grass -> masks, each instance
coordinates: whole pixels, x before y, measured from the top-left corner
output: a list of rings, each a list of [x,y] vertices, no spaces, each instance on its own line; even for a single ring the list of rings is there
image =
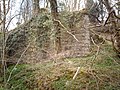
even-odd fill
[[[106,45],[108,46],[101,47],[99,53],[95,59],[95,60],[92,61],[93,58],[96,51],[96,49],[93,51],[95,52],[90,55],[85,57],[79,58],[72,58],[61,60],[59,60],[55,63],[52,61],[34,64],[35,65],[19,65],[13,73],[10,81],[8,85],[8,89],[11,90],[120,90],[120,62],[119,58],[115,57],[115,54],[110,45]],[[80,70],[75,79],[73,81],[73,77],[78,67],[80,67]],[[8,68],[8,76],[10,72],[10,71],[13,67],[14,66],[12,66]],[[0,90],[4,90],[1,86]],[[93,65],[90,64],[93,63]]]
[[[28,65],[22,64],[20,65],[18,65],[13,72],[9,82],[7,84],[7,88],[10,90],[28,90],[25,84],[27,79],[27,77],[28,79],[31,74],[31,72],[26,72],[26,67],[27,69]],[[9,76],[11,71],[12,71],[12,70],[14,66],[10,66],[7,70],[6,73],[7,76],[6,77],[7,80]],[[3,86],[2,84],[0,90],[7,90],[3,88]]]

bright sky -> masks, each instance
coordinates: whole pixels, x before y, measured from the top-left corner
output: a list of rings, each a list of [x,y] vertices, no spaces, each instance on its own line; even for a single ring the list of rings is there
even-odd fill
[[[18,16],[13,19],[10,24],[8,28],[9,30],[14,29],[17,25],[16,24],[18,21],[19,17],[18,13],[19,14],[20,14],[20,10],[21,4],[23,0],[15,0],[11,0],[11,5],[10,10],[7,16],[7,20],[10,21],[10,19],[16,15],[18,15]],[[25,1],[27,0],[24,0]]]
[[[14,17],[16,15],[20,13],[20,5],[23,0],[11,0],[11,3],[12,4],[10,8],[10,12],[8,13],[8,15],[7,15],[7,20],[9,21],[11,18],[10,17]],[[14,29],[16,27],[16,24],[18,22],[18,17],[14,18],[10,24],[9,26],[9,30]],[[84,8],[85,6],[84,6],[84,0],[81,0],[81,6],[79,7]],[[39,5],[42,7],[44,4]],[[63,0],[59,0],[59,3],[60,1],[63,1]],[[71,0],[68,0],[71,1]],[[79,0],[76,1],[79,1]],[[96,0],[93,0],[96,1]],[[113,0],[113,1],[115,1]],[[64,0],[65,1],[65,0]]]
[[[11,0],[11,5],[10,10],[7,16],[8,23],[13,16],[14,18],[14,16],[19,14],[20,6],[20,4],[22,0]],[[15,17],[11,22],[9,26],[9,30],[12,29],[14,29],[16,26],[17,21],[18,21],[17,17]]]
[[[7,16],[7,18],[8,22],[11,18],[10,19],[11,15],[13,17],[18,14],[19,14],[20,9],[20,5],[23,0],[11,0],[11,4],[12,4],[10,8],[11,8],[10,11]],[[18,23],[18,17],[14,18],[10,24],[8,29],[10,30],[15,28],[16,26],[17,21]],[[44,4],[39,5],[42,7]],[[80,3],[83,3],[84,0],[80,0],[83,1]],[[84,7],[84,5],[80,5],[83,7]],[[58,1],[62,1],[64,0],[60,0]],[[71,1],[72,0],[70,0],[70,1]]]

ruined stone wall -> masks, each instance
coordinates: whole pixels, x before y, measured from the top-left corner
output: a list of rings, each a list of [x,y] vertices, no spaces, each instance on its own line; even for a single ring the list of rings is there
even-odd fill
[[[51,44],[52,40],[49,32],[50,32],[51,28],[44,24],[45,22],[46,24],[49,20],[50,24],[51,22],[48,17],[49,16],[41,16],[39,19],[32,19],[34,20],[26,24],[22,25],[18,28],[16,28],[15,32],[11,34],[10,35],[8,40],[7,41],[8,44],[7,45],[8,50],[7,51],[10,55],[7,56],[8,60],[13,61],[13,60],[17,62],[19,59],[20,58],[21,58],[20,62],[29,63],[34,63],[39,62],[43,60],[46,60],[54,58],[54,59],[58,58],[76,57],[80,57],[89,54],[90,44],[90,37],[88,28],[89,26],[89,21],[88,16],[86,16],[82,19],[78,25],[72,28],[71,27],[69,31],[76,37],[78,41],[76,41],[76,39],[70,34],[66,32],[68,31],[62,31],[62,37],[61,35],[62,41],[62,51],[59,55],[55,55],[55,58],[54,56],[53,47]],[[43,17],[46,19],[44,20],[43,21]],[[21,45],[25,47],[23,47],[19,46]],[[24,54],[22,57],[20,56],[23,54]],[[47,18],[48,21],[46,21]],[[22,39],[23,37],[24,39],[24,40]],[[37,22],[35,21],[38,20]],[[9,46],[10,43],[10,48]],[[52,26],[51,24],[50,26]],[[28,46],[28,48],[26,47]],[[25,54],[24,52],[25,50]],[[27,51],[26,49],[27,48]],[[14,51],[16,52],[13,52]]]
[[[90,51],[90,36],[88,28],[89,30],[89,20],[88,16],[85,16],[83,20],[84,21],[81,21],[80,25],[77,26],[79,27],[73,27],[71,31],[69,30],[72,34],[72,35],[68,33],[66,32],[68,31],[63,31],[61,38],[62,38],[62,52],[56,55],[54,53],[52,49],[53,49],[53,45],[52,47],[50,43],[51,42],[53,41],[50,41],[49,44],[50,46],[47,46],[46,48],[46,44],[48,44],[48,43],[44,44],[44,45],[41,49],[37,44],[39,42],[36,42],[35,38],[30,45],[23,59],[23,60],[27,60],[23,62],[28,63],[34,63],[39,62],[45,60],[54,59],[69,58],[76,57],[80,57],[88,55]],[[73,34],[77,39],[77,40],[72,36]]]
[[[82,25],[79,25],[83,27],[77,27],[73,28],[71,32],[73,32],[73,35],[71,35],[67,33],[64,34],[62,38],[63,38],[62,41],[63,51],[69,51],[70,52],[69,55],[65,56],[68,57],[79,57],[84,56],[89,54],[90,44],[90,40],[89,29],[88,31],[89,27],[89,20],[88,16],[85,16],[83,20],[80,24]],[[77,39],[77,40],[72,36],[74,35]]]

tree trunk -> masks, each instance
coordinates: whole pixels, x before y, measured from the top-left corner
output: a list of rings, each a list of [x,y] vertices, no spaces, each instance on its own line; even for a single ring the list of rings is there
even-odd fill
[[[74,8],[73,8],[75,12],[77,9],[77,0],[74,0]]]
[[[81,0],[79,0],[78,3],[78,9],[79,11],[80,7]]]
[[[1,0],[0,2],[0,33],[2,30],[2,11],[1,4]],[[1,55],[0,54],[0,56],[1,56]],[[0,64],[1,64],[1,63],[0,62]]]
[[[0,2],[0,22],[2,19],[2,14],[1,11],[2,13],[1,6],[1,0]]]
[[[25,12],[25,22],[29,20],[29,1],[26,1]]]
[[[6,22],[6,4],[5,6],[6,1],[4,0],[3,1],[3,6],[2,4],[3,9],[2,7],[3,12],[3,16],[2,25],[2,35],[3,33],[2,42],[2,52],[1,56],[2,60],[1,71],[2,74],[0,75],[3,75],[4,79],[4,84],[6,84],[6,66],[5,53],[5,49],[6,43],[5,42],[6,30],[5,26]]]
[[[39,15],[38,14],[40,10],[39,4],[39,0],[33,0],[33,16]]]
[[[59,25],[59,24],[60,23],[55,20],[59,20],[58,13],[57,5],[57,1],[55,0],[49,0],[51,9],[51,12],[53,20],[54,25],[55,39],[55,51],[57,54],[61,52],[61,33]]]
[[[104,15],[105,17],[104,12],[104,6],[103,2],[102,4],[103,0],[97,0],[99,1],[98,6],[99,4],[99,11],[101,16],[101,20],[103,24],[104,19]]]

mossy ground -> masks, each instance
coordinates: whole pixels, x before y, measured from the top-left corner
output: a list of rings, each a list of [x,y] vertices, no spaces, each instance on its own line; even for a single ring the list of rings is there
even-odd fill
[[[80,58],[69,58],[60,60],[56,60],[56,62],[51,61],[43,62],[32,65],[18,65],[16,69],[13,73],[11,79],[8,83],[7,88],[10,90],[120,90],[120,59],[116,57],[111,45],[102,45],[98,54],[99,55],[94,56],[97,51],[97,49],[92,49],[94,52],[88,56]],[[76,72],[78,67],[80,67],[80,69],[75,79],[73,81],[73,77]],[[13,67],[14,66],[12,66],[8,68],[7,75],[9,75],[10,71]],[[2,78],[0,78],[1,83],[0,90],[5,90],[3,89],[2,88],[3,84],[2,83]]]

